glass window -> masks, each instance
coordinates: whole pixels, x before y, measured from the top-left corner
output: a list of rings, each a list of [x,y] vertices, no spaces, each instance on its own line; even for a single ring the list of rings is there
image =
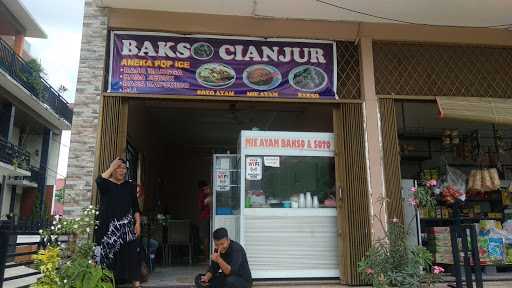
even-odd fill
[[[330,199],[334,200],[335,196],[335,170],[334,157],[279,156],[281,157],[269,156],[246,156],[246,164],[245,186],[246,193],[246,208],[296,208],[299,204],[302,193],[307,201],[308,191],[312,199],[317,198],[319,207],[332,207],[332,201],[324,201]]]
[[[214,176],[214,186],[216,201],[216,208],[215,215],[240,215],[240,196],[239,177],[240,173],[239,168],[239,160],[236,155],[226,155],[224,156],[216,156]]]

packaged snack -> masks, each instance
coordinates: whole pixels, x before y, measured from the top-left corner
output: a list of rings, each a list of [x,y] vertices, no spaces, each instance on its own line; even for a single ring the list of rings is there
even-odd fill
[[[474,189],[476,174],[476,170],[471,170],[469,175],[468,180],[467,191],[473,191]]]
[[[474,177],[472,189],[472,191],[479,193],[477,192],[482,192],[482,170],[476,170]]]
[[[508,264],[512,264],[512,245],[507,244],[506,247],[506,263]]]
[[[444,219],[448,219],[449,217],[449,212],[448,208],[444,207],[442,207],[442,218]]]
[[[480,234],[482,235],[489,235],[491,231],[491,229],[496,229],[496,221],[494,220],[480,220]]]
[[[477,216],[478,215],[481,213],[480,205],[479,204],[475,204],[473,207],[474,212]]]
[[[482,189],[484,192],[488,192],[493,191],[495,190],[493,182],[492,182],[489,169],[484,169],[482,172]]]
[[[511,192],[503,190],[501,193],[502,195],[502,204],[505,206],[512,206],[512,196]]]
[[[505,256],[504,247],[504,240],[503,238],[498,236],[493,235],[489,237],[488,250],[489,260],[495,263],[499,263],[503,262]]]
[[[489,238],[488,238],[485,236],[480,236],[478,237],[479,257],[482,265],[490,264],[489,263],[489,255],[488,251],[489,243]]]
[[[447,180],[442,193],[443,199],[446,203],[450,204],[454,203],[456,199],[463,201],[465,201],[466,197],[465,193],[466,191],[466,182],[467,178],[464,173],[454,168],[447,166]]]
[[[489,169],[489,173],[491,178],[491,181],[493,185],[494,190],[498,190],[501,186],[501,180],[500,180],[498,172],[496,168],[491,168],[493,169]]]
[[[249,199],[252,207],[264,207],[266,204],[266,199],[265,194],[263,191],[259,190],[255,191],[249,191],[248,194]]]
[[[508,220],[504,222],[502,226],[503,226],[503,230],[507,233],[512,236],[512,220]]]

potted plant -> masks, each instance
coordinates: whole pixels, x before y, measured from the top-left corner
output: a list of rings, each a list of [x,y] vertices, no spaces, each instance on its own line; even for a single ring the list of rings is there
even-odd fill
[[[410,191],[414,194],[408,201],[410,205],[414,206],[417,209],[426,208],[430,210],[435,210],[437,206],[438,201],[435,196],[440,193],[435,193],[440,191],[439,184],[437,180],[429,180],[424,183],[424,185],[420,185],[417,187],[412,187]]]
[[[94,249],[94,244],[90,235],[96,224],[95,218],[98,212],[91,206],[83,210],[81,216],[75,219],[65,219],[56,215],[51,228],[39,231],[43,242],[48,244],[46,247],[42,248],[34,258],[37,265],[43,276],[31,287],[37,288],[70,287],[92,287],[111,288],[115,287],[115,282],[113,273],[97,264],[93,261]],[[58,238],[64,235],[70,237],[68,243],[64,245],[58,243]]]
[[[389,222],[386,230],[381,219],[377,218],[385,233],[384,237],[375,241],[364,259],[358,263],[358,271],[363,274],[363,279],[369,282],[375,287],[383,288],[388,287],[415,287],[419,288],[430,287],[434,287],[434,283],[438,281],[442,272],[444,272],[443,268],[437,266],[433,266],[433,256],[427,249],[422,246],[417,245],[412,247],[407,243],[408,229],[414,219],[411,220],[407,226],[394,219]],[[423,188],[419,189],[413,189],[414,196],[408,202],[416,208],[423,207],[427,207],[431,205],[436,205],[433,190],[436,185],[432,182]],[[383,204],[388,200],[381,200],[381,211],[383,208]]]

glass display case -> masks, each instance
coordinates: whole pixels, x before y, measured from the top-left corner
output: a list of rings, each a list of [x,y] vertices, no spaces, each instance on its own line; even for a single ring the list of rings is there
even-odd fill
[[[320,278],[339,277],[338,236],[335,184],[334,133],[262,131],[242,131],[240,139],[240,175],[241,190],[240,239],[246,250],[251,267],[254,279],[303,278]]]
[[[334,157],[296,156],[260,156],[248,155],[246,159],[247,165],[251,165],[249,161],[254,161],[263,163],[259,180],[247,179],[246,177],[245,184],[246,196],[245,208],[319,208],[332,207],[332,201],[328,200],[335,200],[335,192]]]
[[[239,155],[227,154],[215,154],[213,158],[213,177],[212,181],[213,185],[213,220],[212,231],[220,227],[226,227],[231,238],[237,241],[239,240],[240,198],[241,197],[240,182]]]

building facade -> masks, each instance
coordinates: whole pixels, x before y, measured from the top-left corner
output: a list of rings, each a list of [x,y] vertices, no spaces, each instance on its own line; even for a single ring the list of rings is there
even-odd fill
[[[1,184],[0,209],[1,220],[20,220],[39,219],[50,215],[53,198],[53,188],[56,179],[62,131],[71,129],[72,111],[67,102],[56,89],[47,83],[42,74],[44,72],[38,62],[30,57],[29,46],[25,42],[25,37],[46,38],[46,34],[32,17],[27,9],[18,1],[0,2],[1,21],[0,26],[0,94],[1,107],[0,120],[0,176]]]
[[[192,101],[182,95],[136,94],[128,92],[112,93],[107,89],[112,31],[133,31],[143,33],[171,33],[189,35],[301,39],[334,41],[336,49],[337,98],[328,101],[297,99],[241,99],[218,96],[195,97],[195,100],[217,103],[244,101],[265,102],[269,105],[300,103],[308,105],[329,105],[333,111],[332,131],[336,136],[335,168],[340,279],[344,284],[362,284],[361,276],[357,271],[357,265],[373,242],[384,234],[377,217],[387,222],[393,219],[404,221],[404,207],[402,198],[399,143],[395,106],[398,101],[407,101],[431,103],[436,101],[436,97],[511,98],[512,75],[509,71],[512,64],[512,36],[507,29],[454,27],[404,24],[332,21],[333,16],[315,20],[293,19],[292,15],[267,17],[261,17],[253,11],[259,7],[243,6],[238,13],[213,7],[208,12],[174,11],[171,6],[160,1],[150,8],[140,1],[100,1],[86,0],[85,7],[83,38],[68,172],[65,209],[66,215],[78,215],[80,209],[97,201],[93,179],[117,155],[123,155],[130,137],[128,105],[138,106],[134,101],[152,99],[156,100]],[[139,147],[153,145],[149,139]],[[382,204],[382,197],[390,200]]]

